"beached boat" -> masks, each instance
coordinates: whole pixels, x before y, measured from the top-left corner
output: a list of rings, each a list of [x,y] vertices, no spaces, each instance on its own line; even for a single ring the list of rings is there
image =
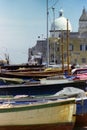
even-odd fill
[[[0,73],[1,78],[2,77],[13,78],[23,78],[21,79],[32,78],[36,79],[39,78],[44,78],[52,76],[56,76],[62,73],[63,72],[59,73],[61,72],[57,70],[56,72],[56,70],[46,71],[42,70],[44,71],[40,70],[42,71],[22,71],[16,72],[12,71],[12,72],[5,71]]]
[[[27,63],[25,64],[17,64],[9,65],[1,66],[1,69],[4,70],[9,70],[13,71],[11,70],[15,71],[21,69],[25,69],[23,68],[28,69],[35,70],[39,70],[45,67],[44,65],[28,65]]]
[[[72,74],[74,75],[78,74],[82,74],[87,73],[87,68],[76,68],[72,70]]]
[[[33,79],[38,78],[44,78],[53,76],[57,76],[61,74],[63,75],[64,72],[63,72],[62,68],[58,68],[57,66],[57,68],[53,67],[53,68],[48,67],[45,67],[41,68],[20,68],[15,70],[9,69],[1,69],[0,75],[1,77],[14,78],[24,78],[22,79],[31,78],[35,78]],[[63,71],[68,71],[66,69]]]
[[[76,68],[72,70],[72,75],[76,76],[75,77],[75,79],[83,80],[87,80],[87,68]]]
[[[15,78],[10,78],[0,77],[0,85],[4,85],[15,84],[23,84],[25,81],[23,79]]]
[[[76,106],[75,99],[71,98],[69,99],[53,101],[49,101],[41,103],[41,102],[36,103],[24,104],[14,104],[16,105],[9,103],[4,104],[6,103],[0,105],[0,130],[18,130],[22,129],[23,130],[42,130],[46,129],[53,130],[62,130],[66,129],[69,130],[73,130],[73,129],[75,122],[75,116],[74,116],[76,113]]]
[[[75,127],[87,127],[87,97],[82,98],[76,99],[77,106],[76,104],[77,107],[76,108],[76,120]]]
[[[53,100],[58,98],[62,98],[67,97],[65,98],[72,96],[70,97],[75,97],[76,103],[76,116],[75,114],[76,117],[75,128],[87,127],[87,93],[81,89],[79,89],[71,87],[66,87],[68,88],[65,88],[54,95],[53,96]],[[49,99],[52,99],[52,97],[50,98],[49,96]]]
[[[4,85],[0,85],[0,95],[14,95],[12,96],[19,95],[52,95],[61,90],[65,87],[72,87],[70,86],[82,89],[86,91],[86,86],[87,86],[85,81],[81,81],[77,80],[77,81],[67,79],[63,79],[57,80],[59,79],[49,80],[44,79],[40,81],[33,81],[27,82],[23,84],[18,84]]]

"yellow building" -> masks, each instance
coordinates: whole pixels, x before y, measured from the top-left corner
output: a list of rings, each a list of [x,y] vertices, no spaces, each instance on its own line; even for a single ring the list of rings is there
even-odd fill
[[[79,65],[83,64],[87,64],[87,13],[85,9],[85,7],[82,11],[81,17],[79,19],[79,23],[78,32],[72,32],[72,27],[70,22],[69,19],[65,18],[63,15],[63,10],[60,10],[59,13],[59,17],[55,19],[51,25],[49,41],[49,64],[53,63],[62,64],[62,62],[67,63],[68,60],[70,64],[79,64]],[[43,58],[43,62],[46,62],[47,60],[47,40],[45,39],[43,40],[39,39],[41,40],[37,40],[37,42],[35,46],[29,49],[29,57],[31,57],[31,55],[33,55],[37,54],[39,52],[41,53]],[[32,54],[30,53],[32,52]]]
[[[67,60],[67,55],[69,59],[69,63],[74,64],[87,64],[87,13],[85,9],[85,7],[82,12],[81,16],[79,20],[79,25],[78,32],[72,32],[72,29],[71,24],[69,20],[63,16],[63,10],[60,10],[59,15],[59,17],[53,22],[51,26],[49,42],[50,54],[50,62],[62,63],[62,61],[63,59],[66,64]]]

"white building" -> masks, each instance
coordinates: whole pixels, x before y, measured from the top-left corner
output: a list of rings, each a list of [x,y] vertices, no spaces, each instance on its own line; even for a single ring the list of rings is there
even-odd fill
[[[62,32],[60,31],[66,31],[67,29],[67,19],[68,21],[68,29],[71,33],[72,29],[72,27],[70,21],[65,17],[64,17],[62,8],[59,12],[59,17],[55,19],[55,21],[51,24],[50,37],[57,37],[58,38],[60,33]]]

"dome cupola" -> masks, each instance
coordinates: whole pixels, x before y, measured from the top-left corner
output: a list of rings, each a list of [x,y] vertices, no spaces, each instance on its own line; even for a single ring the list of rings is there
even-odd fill
[[[66,31],[67,29],[67,17],[66,19],[63,15],[63,11],[62,8],[59,12],[59,17],[55,19],[55,20],[51,25],[51,31],[54,30],[55,27],[55,31],[59,31],[63,30]],[[68,28],[71,32],[72,30],[72,29],[70,21],[68,19]]]

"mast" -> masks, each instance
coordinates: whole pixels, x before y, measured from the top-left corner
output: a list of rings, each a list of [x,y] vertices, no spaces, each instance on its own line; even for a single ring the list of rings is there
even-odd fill
[[[64,74],[64,51],[63,38],[63,31],[62,29],[62,33],[61,37],[62,35],[61,40],[61,47],[62,59],[62,71]]]
[[[53,34],[54,40],[53,42],[54,46],[54,65],[56,62],[56,56],[55,52],[56,54],[55,49],[55,9],[56,8],[52,7],[53,13],[53,18],[54,30],[53,29],[54,32],[54,36]]]
[[[48,0],[46,0],[47,12],[47,67],[49,64],[49,45],[48,32],[48,14],[49,16],[48,7]]]
[[[68,22],[68,18],[67,21],[67,64],[68,76],[69,74],[69,35]]]

